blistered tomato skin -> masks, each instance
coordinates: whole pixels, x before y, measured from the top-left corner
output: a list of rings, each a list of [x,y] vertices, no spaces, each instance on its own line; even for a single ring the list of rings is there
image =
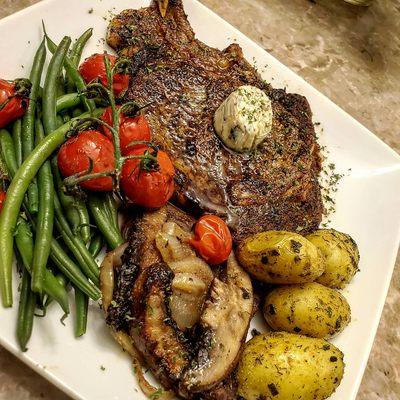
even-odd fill
[[[89,83],[98,79],[102,85],[107,87],[107,79],[106,70],[104,62],[105,55],[109,60],[112,68],[115,64],[117,59],[115,56],[105,53],[103,54],[94,54],[86,59],[84,61],[79,67],[79,71],[86,83]],[[118,96],[129,87],[130,77],[126,74],[114,74],[113,79],[113,87],[115,95]]]
[[[149,142],[151,138],[150,128],[144,115],[139,115],[131,117],[121,113],[120,116],[119,135],[122,155],[127,155],[132,148],[132,142],[142,141],[143,142]],[[112,110],[109,106],[104,112],[101,118],[106,123],[111,126],[113,125],[112,116]],[[103,126],[103,130],[106,136],[111,140],[113,140],[111,131],[107,128]]]
[[[133,203],[148,209],[157,209],[165,205],[172,196],[174,192],[174,167],[168,155],[159,149],[155,154],[153,149],[146,146],[139,146],[129,151],[128,156],[139,157],[126,160],[122,169],[121,180],[121,186],[123,191],[129,200]],[[151,153],[157,159],[156,163],[147,158],[142,158]]]
[[[2,191],[0,191],[0,213],[3,207],[4,202],[6,198],[6,192]]]
[[[214,215],[205,215],[199,219],[195,226],[194,231],[195,238],[190,241],[190,243],[204,260],[211,265],[219,265],[227,260],[232,249],[232,237],[228,227],[222,219]]]
[[[114,146],[110,140],[98,131],[83,131],[76,136],[69,139],[61,148],[58,154],[58,165],[63,176],[68,177],[80,173],[90,173],[109,172],[114,170],[115,163]],[[83,188],[94,191],[113,191],[113,182],[111,177],[101,177],[88,180],[80,183]],[[90,172],[90,165],[92,161],[93,168]]]
[[[15,90],[15,83],[0,79],[0,128],[4,127],[11,122],[23,116],[24,115],[29,103],[29,99],[24,96],[16,95]]]

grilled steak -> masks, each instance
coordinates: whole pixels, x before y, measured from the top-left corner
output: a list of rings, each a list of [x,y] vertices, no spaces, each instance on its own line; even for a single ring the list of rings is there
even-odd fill
[[[235,397],[235,381],[233,376],[247,332],[253,309],[252,285],[249,277],[241,268],[232,253],[224,269],[223,267],[215,278],[211,272],[211,285],[205,287],[206,292],[196,324],[192,329],[184,330],[180,329],[172,313],[174,302],[173,294],[175,278],[182,272],[187,277],[193,266],[193,280],[196,281],[196,274],[207,281],[208,275],[201,263],[201,259],[197,262],[186,247],[179,247],[179,243],[166,244],[165,250],[170,245],[171,254],[176,253],[168,260],[163,248],[159,250],[163,242],[156,242],[166,232],[177,232],[177,236],[183,242],[185,233],[189,235],[194,221],[189,215],[169,204],[159,210],[151,212],[137,212],[128,231],[130,242],[123,256],[122,265],[115,269],[113,300],[107,308],[107,322],[115,332],[122,332],[129,335],[134,346],[165,388],[173,390],[185,398],[200,398],[216,400],[229,400]],[[190,282],[184,288],[190,293]],[[195,288],[197,293],[200,288],[197,281]]]
[[[163,19],[154,1],[149,8],[124,11],[113,19],[109,27],[107,42],[121,55],[131,57],[133,64],[131,86],[124,100],[135,100],[146,107],[145,112],[152,129],[153,141],[170,154],[176,168],[177,195],[175,200],[186,207],[197,210],[214,212],[225,217],[234,233],[234,239],[238,241],[251,234],[268,229],[282,229],[308,232],[318,227],[323,210],[318,177],[320,170],[320,158],[309,104],[304,97],[273,88],[262,80],[258,73],[244,58],[240,47],[235,43],[222,51],[212,48],[197,40],[184,12],[181,0],[170,0],[166,15]],[[213,117],[216,109],[231,92],[243,85],[253,85],[263,90],[272,99],[273,115],[273,126],[271,135],[253,154],[239,154],[226,149],[213,130]]]

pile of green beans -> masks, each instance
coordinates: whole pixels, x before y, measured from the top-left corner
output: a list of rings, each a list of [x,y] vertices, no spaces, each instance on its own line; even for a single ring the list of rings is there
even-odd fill
[[[84,194],[87,199],[66,192],[57,162],[57,150],[66,141],[71,130],[78,120],[89,116],[98,118],[104,110],[96,107],[95,101],[85,98],[86,85],[79,73],[78,67],[83,50],[92,33],[90,28],[78,38],[71,48],[71,39],[65,36],[58,46],[46,34],[35,55],[30,75],[32,86],[29,105],[23,118],[14,122],[9,129],[0,129],[0,165],[1,175],[8,185],[6,198],[0,216],[0,288],[3,307],[11,307],[13,303],[12,278],[13,255],[17,256],[17,263],[22,269],[16,334],[21,350],[25,351],[32,332],[36,309],[42,309],[44,316],[48,307],[54,300],[66,315],[70,312],[68,287],[72,287],[75,301],[75,336],[79,337],[86,332],[89,299],[99,300],[101,296],[99,288],[99,269],[96,259],[105,244],[114,249],[123,243],[118,221],[118,207],[113,194]],[[52,55],[45,76],[43,90],[40,86],[46,57],[46,44]]]

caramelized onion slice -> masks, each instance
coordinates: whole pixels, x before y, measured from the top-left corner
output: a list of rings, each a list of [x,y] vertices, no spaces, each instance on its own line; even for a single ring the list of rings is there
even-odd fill
[[[195,256],[195,252],[190,247],[188,244],[183,244],[177,236],[163,232],[159,232],[156,236],[156,245],[162,256],[164,262],[168,263],[183,259],[188,257]]]
[[[124,252],[128,245],[128,243],[125,243],[114,250],[106,254],[100,268],[100,287],[102,294],[102,304],[104,312],[107,313],[108,308],[111,303],[113,297],[114,285],[114,269],[120,267],[122,264],[122,256]]]
[[[156,245],[165,263],[170,267],[174,274],[174,279],[172,283],[172,295],[170,299],[171,316],[181,330],[185,330],[192,327],[198,322],[203,308],[203,304],[210,285],[213,279],[213,274],[209,266],[201,259],[197,257],[195,252],[189,244],[189,240],[193,234],[184,230],[175,222],[170,221],[163,224],[161,231],[156,234]]]

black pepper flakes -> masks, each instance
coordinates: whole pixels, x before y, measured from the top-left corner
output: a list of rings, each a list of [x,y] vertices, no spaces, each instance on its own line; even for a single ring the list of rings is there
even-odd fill
[[[272,396],[276,396],[280,393],[279,392],[276,387],[274,383],[270,383],[272,384],[268,384],[268,389],[269,389]]]
[[[268,307],[268,313],[271,315],[276,315],[276,310],[273,304],[269,304]]]
[[[301,243],[292,239],[290,242],[292,251],[295,253],[300,253],[300,248],[301,250],[302,245]]]

